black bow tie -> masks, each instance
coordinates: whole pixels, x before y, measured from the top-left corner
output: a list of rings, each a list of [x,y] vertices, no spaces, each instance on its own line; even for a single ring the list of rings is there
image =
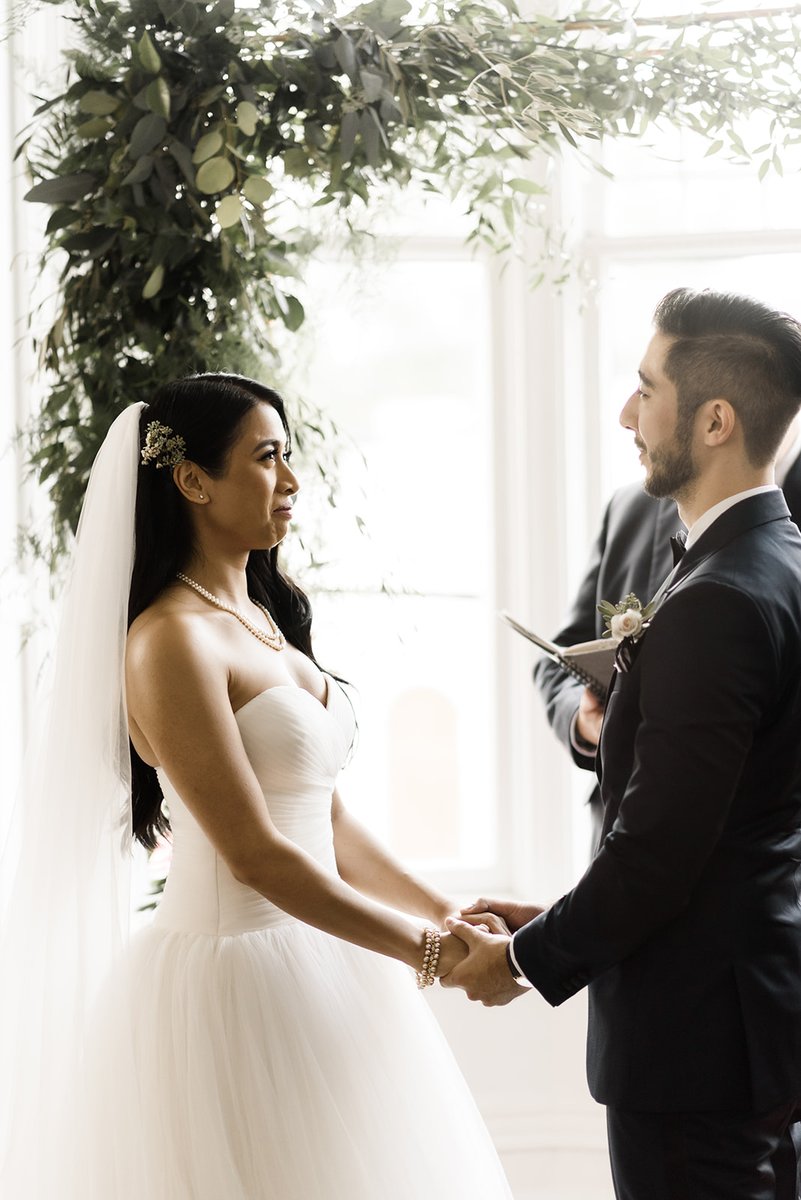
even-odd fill
[[[670,542],[673,558],[674,567],[680,562],[686,551],[686,542],[687,534],[680,530],[676,535],[670,537]]]

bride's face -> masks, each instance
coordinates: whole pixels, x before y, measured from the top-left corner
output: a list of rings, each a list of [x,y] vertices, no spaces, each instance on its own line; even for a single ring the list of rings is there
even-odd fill
[[[252,408],[243,422],[240,434],[231,451],[225,474],[217,479],[206,477],[207,502],[204,514],[210,532],[228,543],[229,548],[244,551],[272,548],[284,538],[291,522],[293,502],[298,490],[298,482],[289,465],[285,431],[277,411],[267,403],[261,402]]]

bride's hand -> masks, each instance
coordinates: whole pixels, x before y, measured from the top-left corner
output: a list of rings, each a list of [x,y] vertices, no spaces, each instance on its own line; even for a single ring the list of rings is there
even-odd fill
[[[438,978],[446,975],[468,955],[468,949],[466,944],[453,934],[443,933],[441,938],[440,953],[436,974]]]

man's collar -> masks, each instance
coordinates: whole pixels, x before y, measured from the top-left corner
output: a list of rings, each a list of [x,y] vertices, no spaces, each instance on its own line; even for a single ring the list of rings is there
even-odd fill
[[[776,463],[775,468],[775,478],[776,482],[779,486],[783,486],[789,473],[795,464],[801,453],[801,425],[797,435],[789,449],[782,456]]]
[[[778,487],[753,489],[744,496],[742,494],[705,530],[685,553],[654,599],[659,604],[663,603],[679,585],[712,555],[739,536],[753,528],[783,520],[789,522],[790,514],[784,495]]]
[[[728,497],[714,505],[703,513],[688,529],[686,544],[687,551],[694,545],[706,530],[729,509],[750,497],[779,490],[776,484],[769,484],[743,491]]]

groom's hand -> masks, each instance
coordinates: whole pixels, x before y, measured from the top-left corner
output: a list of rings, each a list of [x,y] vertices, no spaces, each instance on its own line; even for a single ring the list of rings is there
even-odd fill
[[[512,932],[504,919],[496,914],[487,910],[476,911],[472,907],[468,910],[462,908],[461,913],[450,914],[475,927],[483,928],[485,931],[497,934],[502,934],[509,937]]]
[[[473,923],[476,916],[481,920],[486,920],[486,914],[494,914],[504,921],[509,930],[513,933],[546,910],[545,907],[532,903],[524,903],[483,898],[477,900],[471,905],[461,910],[461,916]]]
[[[464,942],[468,949],[467,957],[439,980],[442,987],[462,987],[470,1000],[479,1001],[486,1006],[498,1006],[507,1004],[524,992],[512,977],[506,958],[506,947],[510,938],[502,934],[495,934],[455,918],[450,918],[447,922],[448,930]]]

